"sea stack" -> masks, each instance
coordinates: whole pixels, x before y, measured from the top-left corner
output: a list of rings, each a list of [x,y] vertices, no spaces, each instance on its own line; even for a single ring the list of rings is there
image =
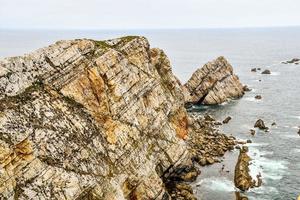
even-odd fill
[[[215,60],[207,63],[203,67],[196,70],[191,77],[184,86],[185,100],[186,102],[190,102],[198,104],[209,104],[209,105],[222,103],[230,99],[238,98],[244,96],[244,91],[243,86],[240,81],[237,75],[233,74],[233,69],[229,62],[225,58],[221,56]]]

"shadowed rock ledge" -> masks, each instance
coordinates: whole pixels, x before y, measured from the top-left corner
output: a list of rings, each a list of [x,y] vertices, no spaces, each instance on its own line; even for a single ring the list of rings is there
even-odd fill
[[[106,41],[98,41],[83,39],[78,40],[62,41],[23,56],[0,59],[0,199],[134,199],[176,199],[177,192],[181,198],[189,197],[194,200],[192,192],[184,182],[194,180],[198,173],[194,169],[192,160],[199,161],[205,159],[208,163],[217,156],[223,155],[225,151],[233,149],[234,140],[213,130],[212,124],[199,117],[188,114],[184,107],[185,102],[182,86],[172,72],[169,60],[162,50],[150,48],[148,41],[143,37],[130,36]],[[235,76],[229,74],[229,80],[221,83],[230,83]],[[176,177],[176,182],[172,181],[172,177]],[[175,197],[170,194],[176,192]],[[218,137],[224,142],[220,143]]]
[[[183,88],[185,96],[185,100],[187,103],[208,104],[219,104],[233,98],[238,98],[244,95],[244,90],[243,86],[240,82],[238,77],[233,73],[233,69],[227,60],[223,57],[218,57],[215,61],[209,62],[202,67],[195,71],[191,77],[184,86]]]

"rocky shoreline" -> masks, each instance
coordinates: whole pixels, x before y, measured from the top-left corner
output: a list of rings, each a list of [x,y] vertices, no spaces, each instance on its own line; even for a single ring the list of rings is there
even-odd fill
[[[186,103],[209,104],[218,104],[233,98],[240,98],[247,88],[241,84],[232,67],[224,57],[220,57],[196,71],[184,86],[174,75],[169,61],[163,50],[152,48],[146,38],[137,36],[130,36],[106,41],[98,41],[85,39],[62,41],[23,56],[0,59],[0,199],[105,199],[109,200],[130,199],[196,199],[189,184],[201,173],[196,165],[204,166],[219,162],[226,151],[233,150],[237,142],[234,137],[220,133],[216,126],[217,122],[211,117],[187,112],[185,108]]]

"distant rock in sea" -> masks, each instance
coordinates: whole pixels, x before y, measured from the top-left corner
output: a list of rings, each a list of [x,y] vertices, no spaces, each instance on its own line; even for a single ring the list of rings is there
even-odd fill
[[[257,68],[253,68],[252,67],[251,72],[257,72]]]
[[[299,58],[294,58],[292,59],[281,63],[284,64],[299,64],[300,60]]]
[[[262,119],[258,119],[255,124],[254,127],[257,128],[261,129],[262,130],[268,130],[268,127],[266,127],[264,121]]]
[[[227,117],[223,120],[223,124],[226,124],[233,118],[229,116]]]
[[[256,99],[260,100],[261,98],[262,100],[262,96],[260,95],[256,95],[255,98]]]
[[[190,102],[198,104],[219,104],[224,102],[230,99],[242,97],[244,94],[244,89],[237,75],[234,74],[232,66],[229,63],[224,57],[220,57],[215,60],[206,64],[201,68],[197,69],[192,76],[183,87],[186,102]]]
[[[260,73],[263,74],[271,74],[271,71],[267,69],[262,72]]]

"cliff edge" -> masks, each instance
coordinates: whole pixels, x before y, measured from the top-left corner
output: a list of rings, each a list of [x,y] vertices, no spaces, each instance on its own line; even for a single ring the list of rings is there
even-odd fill
[[[182,86],[172,72],[168,58],[161,49],[151,49],[147,40],[143,37],[130,36],[106,41],[97,41],[85,39],[62,41],[23,56],[0,59],[0,199],[7,199],[166,199],[193,198],[191,189],[179,181],[193,180],[197,173],[192,166],[191,158],[199,163],[201,159],[206,159],[209,165],[213,157],[223,155],[226,150],[233,149],[234,139],[210,130],[213,125],[200,118],[189,116],[184,107],[185,101]],[[193,172],[185,177],[179,176],[183,173]],[[184,188],[180,192],[171,187],[180,188]],[[189,167],[179,167],[187,163]],[[222,138],[221,142],[214,138]],[[189,83],[187,88],[192,88]]]

